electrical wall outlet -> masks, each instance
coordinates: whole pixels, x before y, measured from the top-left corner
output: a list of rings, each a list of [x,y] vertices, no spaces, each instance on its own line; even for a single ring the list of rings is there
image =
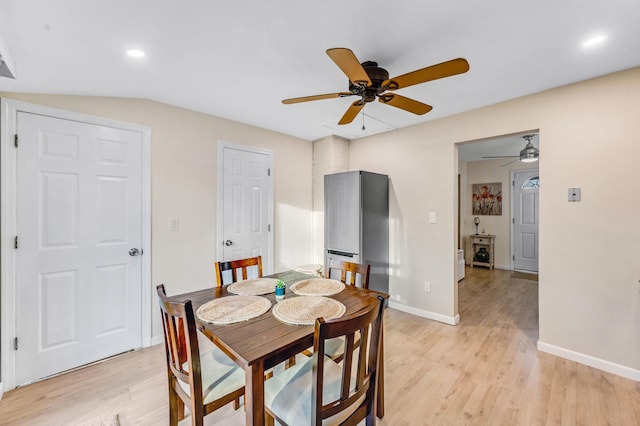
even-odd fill
[[[424,284],[424,291],[427,292],[431,292],[431,285],[429,281],[425,281]]]

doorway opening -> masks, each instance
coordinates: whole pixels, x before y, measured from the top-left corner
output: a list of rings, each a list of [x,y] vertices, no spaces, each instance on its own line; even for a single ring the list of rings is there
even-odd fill
[[[537,258],[538,238],[527,229],[515,227],[516,213],[520,215],[522,224],[527,225],[533,222],[537,225],[538,212],[537,193],[534,200],[529,189],[523,190],[528,195],[518,204],[519,212],[515,212],[514,199],[519,194],[514,194],[514,176],[521,177],[520,185],[531,186],[536,182],[539,190],[542,181],[539,173],[526,177],[521,173],[537,171],[538,162],[520,162],[520,153],[526,146],[525,135],[535,135],[532,139],[533,147],[540,149],[539,129],[535,129],[517,133],[457,143],[459,186],[459,206],[456,220],[460,221],[458,236],[460,247],[464,252],[464,261],[468,274],[471,263],[480,264],[484,261],[500,270],[514,271],[516,251],[515,232],[522,232],[518,242],[523,242],[517,253],[524,259]],[[474,211],[474,184],[478,190],[477,198],[485,196],[493,202],[490,209]],[[493,243],[493,250],[487,249],[481,253],[482,259],[473,259],[480,245],[473,243],[486,243],[477,239],[483,236],[493,236],[486,240]],[[490,279],[493,275],[504,277],[504,273],[496,274],[489,267],[474,266]],[[527,270],[518,263],[522,271],[537,273],[537,261],[535,267],[527,266]],[[463,313],[465,306],[457,306],[458,312]],[[491,253],[492,259],[486,259],[487,253]],[[526,207],[530,209],[525,211],[521,208]],[[530,208],[536,209],[534,214]],[[536,281],[523,281],[527,283]]]

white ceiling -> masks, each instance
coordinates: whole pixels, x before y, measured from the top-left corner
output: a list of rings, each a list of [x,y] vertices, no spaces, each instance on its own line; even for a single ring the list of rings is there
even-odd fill
[[[16,64],[17,80],[0,77],[0,91],[147,98],[311,140],[335,134],[350,139],[407,126],[640,65],[640,2],[636,0],[540,0],[536,1],[496,0],[472,1],[426,0],[389,1],[373,0],[271,0],[267,1],[173,0],[0,0],[0,31]],[[433,106],[433,111],[421,117],[374,101],[365,107],[365,132],[359,115],[349,129],[335,125],[354,98],[333,99],[283,106],[281,99],[348,90],[346,78],[324,52],[331,47],[349,47],[361,61],[375,60],[393,76],[458,57],[467,58],[471,70],[464,74],[403,89],[397,92]],[[586,49],[580,43],[600,33],[607,37],[602,44]],[[132,46],[146,51],[146,58],[134,60],[125,56],[124,51]]]

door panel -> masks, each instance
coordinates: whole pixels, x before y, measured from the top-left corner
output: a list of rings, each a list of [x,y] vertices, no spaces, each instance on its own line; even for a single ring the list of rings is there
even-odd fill
[[[514,172],[514,269],[534,272],[538,272],[538,221],[539,179],[538,170],[533,171]]]
[[[43,274],[40,276],[39,291],[41,295],[39,308],[40,316],[40,322],[39,326],[41,338],[40,346],[42,351],[51,350],[63,345],[76,343],[77,336],[75,327],[76,319],[75,315],[77,302],[75,296],[78,285],[77,281],[77,270],[72,271],[62,271],[54,273]]]
[[[50,249],[66,247],[77,247],[77,223],[79,179],[78,174],[68,173],[51,173],[43,172],[41,184],[40,205],[42,209],[41,228],[41,249]]]
[[[102,296],[102,302],[98,307],[98,313],[97,335],[100,336],[110,333],[124,330],[127,326],[127,317],[126,306],[122,301],[126,299],[127,267],[126,263],[121,265],[100,266],[96,268],[96,280],[98,287],[104,289]]]
[[[271,262],[269,258],[269,214],[268,210],[270,185],[269,166],[271,160],[269,155],[256,152],[224,147],[222,152],[224,169],[222,180],[222,193],[223,207],[222,228],[223,260],[234,260],[262,255],[264,273],[268,273],[268,269]]]
[[[20,112],[17,117],[20,144],[17,154],[17,208],[19,247],[16,253],[16,327],[20,348],[16,355],[16,384],[22,384],[138,347],[142,344],[141,290],[142,286],[142,272],[140,258],[128,255],[129,248],[142,248],[142,133]]]

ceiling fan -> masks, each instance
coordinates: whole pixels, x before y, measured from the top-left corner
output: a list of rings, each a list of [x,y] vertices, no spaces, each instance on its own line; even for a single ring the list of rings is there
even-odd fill
[[[483,156],[482,158],[490,159],[505,158],[518,158],[522,162],[533,162],[538,161],[539,157],[539,150],[532,144],[531,140],[535,138],[536,134],[530,134],[521,136],[527,141],[525,148],[520,151],[519,155],[503,156]],[[515,160],[511,162],[504,165],[505,166],[514,162],[519,160]]]
[[[325,51],[328,55],[349,79],[349,91],[286,99],[281,103],[290,104],[326,99],[356,96],[361,98],[352,103],[338,123],[340,125],[351,123],[366,104],[373,101],[377,98],[379,102],[419,115],[423,115],[431,110],[433,106],[396,94],[387,92],[438,79],[464,73],[469,70],[469,64],[465,59],[459,58],[413,71],[390,79],[389,73],[375,62],[371,61],[360,62],[352,51],[346,48],[332,48]]]

